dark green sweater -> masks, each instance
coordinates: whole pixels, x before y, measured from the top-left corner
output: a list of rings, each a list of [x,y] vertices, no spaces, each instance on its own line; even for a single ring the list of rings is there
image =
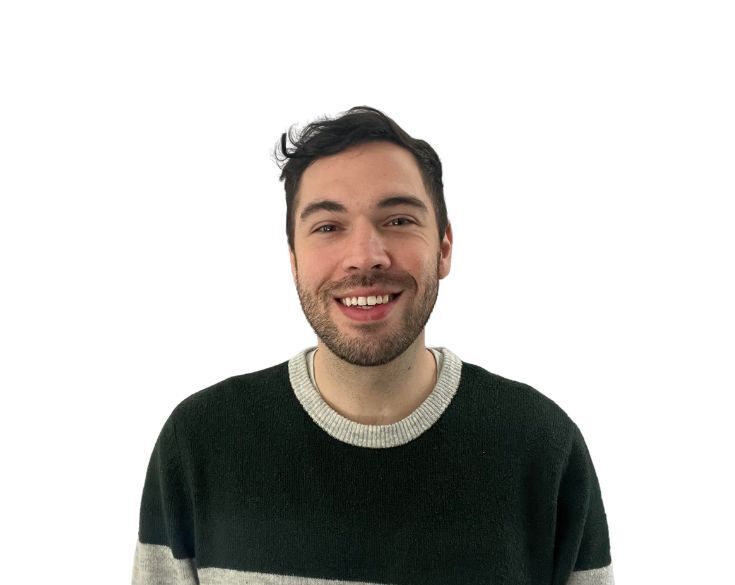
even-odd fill
[[[143,489],[133,575],[133,584],[310,585],[353,583],[422,585],[475,584],[613,584],[607,523],[598,481],[587,447],[577,426],[558,405],[533,388],[463,362],[447,348],[437,348],[443,358],[435,389],[407,418],[390,425],[362,425],[341,416],[325,402],[309,378],[306,349],[291,360],[262,371],[229,378],[184,399],[168,417],[154,446]]]

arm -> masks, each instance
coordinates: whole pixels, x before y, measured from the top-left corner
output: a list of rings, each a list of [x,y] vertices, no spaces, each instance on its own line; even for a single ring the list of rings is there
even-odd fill
[[[614,585],[607,521],[597,476],[589,453],[582,434],[574,424],[565,467],[560,478],[557,497],[556,539],[554,557],[554,585]]]
[[[147,470],[141,501],[138,540],[135,551],[132,581],[132,585],[194,585],[199,583],[196,567],[193,524],[193,500],[191,488],[186,479],[179,452],[173,419],[169,417],[160,433],[153,450]]]

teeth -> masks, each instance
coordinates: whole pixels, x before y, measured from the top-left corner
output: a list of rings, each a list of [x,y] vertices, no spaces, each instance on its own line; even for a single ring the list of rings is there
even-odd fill
[[[394,298],[394,295],[385,294],[387,295],[382,295],[363,297],[365,296],[357,297],[346,297],[340,300],[345,306],[372,306],[378,304],[383,304],[388,302]]]

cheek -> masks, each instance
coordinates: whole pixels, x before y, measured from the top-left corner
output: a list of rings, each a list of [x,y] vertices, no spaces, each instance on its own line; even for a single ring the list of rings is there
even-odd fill
[[[329,267],[325,265],[324,260],[320,261],[316,259],[306,258],[300,258],[298,266],[298,282],[300,287],[311,294],[322,294],[325,287],[330,281],[331,272]]]
[[[434,276],[437,272],[438,265],[437,264],[437,256],[430,255],[432,256],[423,256],[412,258],[410,261],[411,271],[419,278],[423,280],[427,278],[427,276]]]

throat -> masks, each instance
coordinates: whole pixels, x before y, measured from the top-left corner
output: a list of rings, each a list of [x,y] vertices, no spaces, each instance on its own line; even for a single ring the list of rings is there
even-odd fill
[[[344,417],[361,424],[376,425],[386,425],[395,423],[407,417],[420,406],[432,392],[436,385],[438,377],[438,369],[433,353],[428,348],[424,348],[409,364],[404,360],[396,360],[386,365],[367,368],[344,363],[326,349],[322,351],[316,350],[313,356],[313,372],[314,384],[324,401],[334,410]]]

